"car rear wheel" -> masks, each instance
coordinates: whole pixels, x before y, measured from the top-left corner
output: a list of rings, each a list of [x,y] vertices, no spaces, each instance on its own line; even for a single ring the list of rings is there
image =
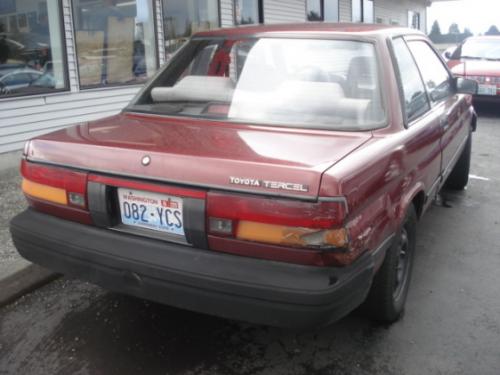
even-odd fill
[[[383,263],[374,278],[368,297],[364,303],[363,310],[372,318],[378,321],[386,323],[391,323],[397,321],[403,312],[406,300],[410,282],[415,249],[416,235],[416,228],[417,218],[415,209],[412,204],[408,210],[402,225],[391,247],[387,252]]]
[[[469,133],[469,136],[467,142],[457,163],[445,183],[445,188],[453,190],[463,190],[467,186],[469,177],[471,154],[472,141],[472,137]]]

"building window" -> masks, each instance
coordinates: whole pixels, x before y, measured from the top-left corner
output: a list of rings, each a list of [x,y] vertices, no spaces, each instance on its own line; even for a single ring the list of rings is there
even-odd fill
[[[307,18],[308,21],[322,21],[324,20],[324,16],[323,1],[321,0],[307,0],[306,4]]]
[[[60,3],[54,0],[46,0],[34,2],[19,0],[0,0],[0,98],[44,93],[48,93],[67,88]]]
[[[338,0],[307,0],[306,4],[307,20],[310,21],[315,21],[338,22],[339,20],[339,5]]]
[[[352,0],[352,22],[359,23],[374,23],[374,7],[373,0]]]
[[[263,15],[263,0],[234,0],[235,25],[256,24],[264,22]]]
[[[74,23],[80,87],[87,88],[110,85],[135,84],[143,82],[156,71],[157,67],[154,22],[152,5],[150,0],[73,0]]]
[[[421,21],[420,12],[410,11],[408,13],[408,27],[415,29],[420,30],[421,26]]]
[[[163,6],[163,17],[165,41],[165,46],[167,53],[167,58],[174,52],[194,33],[201,31],[217,28],[220,24],[219,9],[217,0],[162,0]]]

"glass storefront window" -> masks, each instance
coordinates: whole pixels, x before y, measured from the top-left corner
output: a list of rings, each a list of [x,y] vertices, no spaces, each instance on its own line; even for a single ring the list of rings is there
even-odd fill
[[[259,23],[263,23],[262,14],[262,1],[258,0],[234,0],[235,23],[236,25],[255,24]]]
[[[323,19],[323,11],[322,7],[321,0],[307,0],[306,2],[307,16],[307,20],[310,21],[322,21]]]
[[[366,23],[373,23],[374,21],[374,5],[373,0],[363,0],[363,22]]]
[[[338,0],[307,0],[306,3],[307,21],[315,21],[338,22],[339,20],[339,7]]]
[[[366,23],[374,23],[374,7],[373,0],[352,0],[352,22],[359,23],[361,22]]]
[[[61,13],[59,1],[40,0],[36,2],[29,0],[0,0],[0,98],[47,93],[67,88],[61,20]]]
[[[80,86],[86,88],[109,85],[132,84],[142,83],[157,70],[154,20],[151,0],[73,0],[73,5],[75,36],[79,70]]]
[[[218,0],[162,0],[163,8],[165,44],[168,59],[172,53],[176,51],[193,33],[218,28],[220,24],[219,15]]]
[[[337,0],[324,0],[324,21],[329,22],[339,22],[339,1]]]

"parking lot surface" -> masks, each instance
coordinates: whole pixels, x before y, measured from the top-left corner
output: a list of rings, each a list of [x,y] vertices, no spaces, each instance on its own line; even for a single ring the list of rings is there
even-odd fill
[[[300,333],[241,323],[180,310],[126,296],[115,294],[81,281],[62,278],[28,295],[0,310],[0,374],[305,374],[309,375],[342,374],[500,374],[500,188],[500,153],[500,113],[491,107],[483,107],[474,140],[471,179],[467,190],[457,193],[446,192],[419,223],[416,261],[405,316],[392,326],[382,326],[372,323],[356,312],[329,327]]]

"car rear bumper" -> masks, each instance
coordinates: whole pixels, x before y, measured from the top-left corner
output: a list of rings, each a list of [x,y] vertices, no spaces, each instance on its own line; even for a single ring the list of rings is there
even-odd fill
[[[371,285],[374,271],[374,260],[372,254],[366,254],[349,267],[337,268],[328,268],[297,265],[236,256],[135,236],[67,221],[28,209],[13,219],[10,227],[14,243],[21,255],[31,261],[58,272],[93,282],[110,290],[121,292],[181,308],[233,319],[268,325],[295,328],[322,325],[340,319],[359,305],[365,298]]]

